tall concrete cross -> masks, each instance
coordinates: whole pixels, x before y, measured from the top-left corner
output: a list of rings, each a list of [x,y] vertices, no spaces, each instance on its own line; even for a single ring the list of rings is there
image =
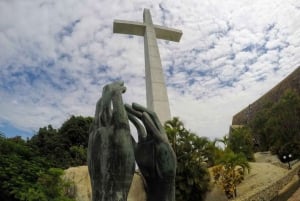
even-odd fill
[[[143,18],[143,23],[137,22],[128,21],[120,20],[115,20],[113,25],[113,32],[116,33],[129,34],[141,36],[144,36],[144,43],[145,63],[146,85],[147,107],[152,110],[156,112],[161,122],[163,123],[171,118],[169,103],[162,67],[159,51],[157,43],[156,38],[179,42],[182,35],[182,31],[153,24],[151,16],[149,9],[144,9]]]

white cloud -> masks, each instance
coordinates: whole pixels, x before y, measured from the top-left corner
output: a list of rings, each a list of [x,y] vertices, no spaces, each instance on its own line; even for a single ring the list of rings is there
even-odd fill
[[[187,127],[198,134],[211,137],[220,137],[227,132],[233,115],[261,96],[295,69],[300,63],[300,30],[299,26],[300,6],[297,0],[289,0],[221,1],[152,1],[136,0],[130,3],[123,1],[94,0],[82,1],[77,0],[54,1],[48,0],[18,1],[0,1],[0,125],[8,122],[18,128],[28,130],[36,130],[40,127],[51,124],[58,128],[69,115],[93,115],[95,106],[104,85],[118,78],[123,79],[128,89],[124,96],[125,102],[138,102],[145,105],[144,60],[143,37],[112,34],[112,24],[114,19],[142,21],[143,7],[150,8],[154,23],[183,30],[183,35],[180,43],[158,41],[163,65],[168,86],[172,114],[183,119]]]

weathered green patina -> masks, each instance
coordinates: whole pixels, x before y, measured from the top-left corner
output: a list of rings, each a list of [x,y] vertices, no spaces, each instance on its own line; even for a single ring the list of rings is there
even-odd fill
[[[175,201],[175,187],[176,165],[176,156],[168,140],[166,133],[155,112],[153,112],[140,105],[133,103],[132,106],[128,105],[124,105],[127,111],[129,119],[135,126],[137,128],[139,140],[135,148],[135,158],[141,172],[146,182],[147,200],[150,201]],[[138,119],[144,124],[142,125]]]
[[[134,173],[135,159],[137,163],[146,183],[147,201],[175,201],[176,156],[169,142],[164,129],[157,116],[157,114],[140,105],[133,103],[132,106],[123,104],[122,95],[126,89],[123,82],[117,82],[107,85],[103,89],[102,96],[97,103],[94,121],[90,130],[88,149],[88,167],[91,180],[92,192],[92,201],[126,201],[127,197]],[[138,143],[135,142],[130,133],[129,120],[133,123],[138,132]]]
[[[117,82],[107,85],[103,89],[102,96],[97,103],[94,121],[91,127],[90,131],[88,149],[88,167],[91,180],[92,192],[92,201],[126,201],[130,186],[133,178],[135,165],[133,140],[130,134],[129,122],[122,98],[122,95],[126,90],[123,82]]]

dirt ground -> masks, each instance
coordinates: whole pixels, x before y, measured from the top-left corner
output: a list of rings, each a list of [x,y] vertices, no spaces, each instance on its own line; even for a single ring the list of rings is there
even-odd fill
[[[250,163],[251,168],[250,173],[246,175],[245,180],[237,187],[237,191],[238,195],[242,195],[253,190],[258,191],[258,189],[262,189],[266,186],[283,177],[288,170],[274,165],[269,163]]]
[[[237,193],[238,197],[242,195],[248,194],[252,192],[254,193],[260,190],[260,189],[264,189],[267,185],[277,180],[278,180],[288,172],[287,165],[280,162],[277,156],[272,155],[268,152],[260,152],[255,154],[255,162],[251,162],[250,165],[251,168],[249,173],[245,175],[245,179],[244,180],[241,184],[237,186]],[[215,200],[216,196],[220,197],[221,198],[222,197],[219,191],[214,189],[215,192],[213,192],[209,195],[209,199],[207,199],[208,201]],[[213,197],[213,199],[210,198]]]
[[[260,188],[264,189],[263,188],[267,185],[281,178],[288,172],[287,165],[280,163],[279,159],[275,156],[271,155],[267,152],[262,152],[264,153],[256,153],[255,156],[256,162],[251,162],[250,165],[251,169],[249,174],[246,174],[245,179],[237,188],[238,195],[241,195],[254,189],[258,190]]]

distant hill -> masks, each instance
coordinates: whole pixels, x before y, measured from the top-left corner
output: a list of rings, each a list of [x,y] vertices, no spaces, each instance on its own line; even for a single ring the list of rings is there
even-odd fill
[[[299,66],[296,70],[289,75],[282,81],[268,92],[261,97],[253,103],[252,103],[241,111],[234,115],[232,121],[232,125],[245,125],[253,119],[258,111],[260,111],[264,105],[265,104],[269,102],[273,103],[278,101],[287,89],[291,89],[294,90],[300,94],[300,68]]]

